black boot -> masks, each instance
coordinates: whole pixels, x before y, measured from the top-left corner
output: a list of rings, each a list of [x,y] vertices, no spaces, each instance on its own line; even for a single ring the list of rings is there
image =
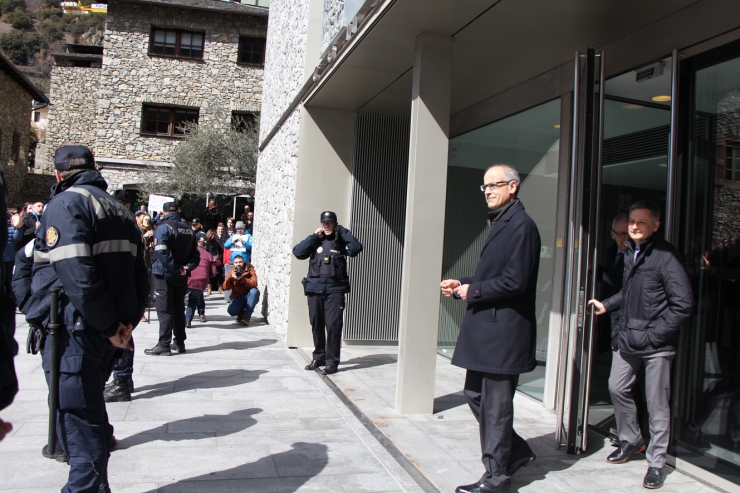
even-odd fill
[[[312,360],[312,362],[303,368],[306,370],[315,370],[319,369],[320,366],[324,366],[326,362],[322,361]]]
[[[174,339],[170,346],[173,353],[182,354],[186,353],[186,350],[184,342],[178,342]]]
[[[127,402],[131,401],[131,386],[127,380],[114,380],[112,386],[104,391],[104,399],[106,403],[117,402]]]

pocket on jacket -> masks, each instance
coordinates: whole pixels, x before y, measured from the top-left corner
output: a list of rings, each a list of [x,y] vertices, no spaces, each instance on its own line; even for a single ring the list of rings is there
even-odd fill
[[[636,350],[642,350],[648,348],[651,344],[649,336],[649,321],[640,319],[628,319],[626,325],[626,331],[627,341],[630,347]]]

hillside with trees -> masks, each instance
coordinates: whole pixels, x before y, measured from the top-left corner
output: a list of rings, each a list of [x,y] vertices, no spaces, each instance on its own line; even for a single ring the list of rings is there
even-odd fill
[[[94,14],[78,16],[64,14],[60,6],[60,0],[0,0],[0,50],[46,93],[49,89],[49,80],[52,63],[51,53],[61,51],[64,43],[101,44],[106,14]],[[92,0],[82,0],[82,5],[90,5]]]

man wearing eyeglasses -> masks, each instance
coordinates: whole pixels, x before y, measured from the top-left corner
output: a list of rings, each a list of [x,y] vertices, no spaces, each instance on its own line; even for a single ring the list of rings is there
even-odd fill
[[[537,227],[517,197],[521,181],[518,172],[510,165],[494,165],[486,171],[481,188],[491,212],[487,215],[490,228],[474,276],[441,281],[442,294],[466,301],[467,307],[451,364],[467,369],[463,394],[479,424],[484,474],[477,482],[456,488],[456,493],[506,493],[510,491],[511,477],[516,470],[534,460],[535,456],[527,442],[513,430],[513,399],[520,374],[530,372],[535,369],[536,329],[535,301],[541,242]]]

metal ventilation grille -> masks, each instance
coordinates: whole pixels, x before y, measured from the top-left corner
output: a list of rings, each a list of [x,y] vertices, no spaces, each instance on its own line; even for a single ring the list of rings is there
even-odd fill
[[[488,233],[488,227],[485,220],[488,210],[486,202],[482,199],[479,190],[482,174],[482,170],[478,168],[465,168],[448,166],[446,209],[445,216],[442,279],[458,279],[465,276],[473,276]],[[444,354],[451,355],[451,349],[455,346],[467,304],[454,299],[441,296],[440,313],[438,331],[438,345]]]
[[[603,164],[607,165],[632,161],[667,155],[668,149],[670,126],[667,125],[604,140],[603,149]]]
[[[400,310],[400,300],[409,152],[410,118],[362,112],[358,112],[356,119],[353,164],[353,185],[351,215],[351,230],[363,244],[365,250],[359,256],[349,260],[348,269],[353,291],[349,294],[345,313],[344,340],[397,341]]]

